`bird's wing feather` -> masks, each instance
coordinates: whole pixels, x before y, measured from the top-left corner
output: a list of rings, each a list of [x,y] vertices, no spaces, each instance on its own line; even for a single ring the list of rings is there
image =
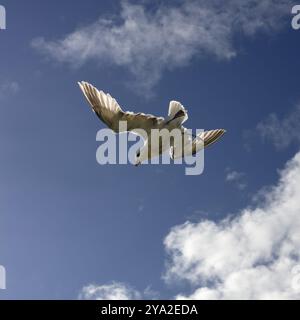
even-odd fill
[[[192,145],[193,155],[195,154],[204,147],[206,148],[207,147],[214,143],[218,140],[225,134],[226,130],[222,129],[217,129],[215,130],[205,131],[198,135],[197,135],[193,141],[193,147]]]
[[[183,137],[181,145],[173,145],[170,151],[170,155],[172,159],[176,159],[185,156],[195,155],[196,153],[204,148],[209,146],[215,142],[222,137],[222,136],[226,131],[223,129],[219,129],[207,131],[202,132],[195,136],[190,134],[186,128],[182,127],[182,135]]]
[[[80,82],[78,83],[86,98],[90,104],[92,109],[101,120],[111,129],[116,132],[120,132],[119,123],[121,121],[127,121],[127,131],[132,131],[142,135],[139,131],[139,129],[144,129],[148,134],[152,128],[156,128],[160,122],[164,121],[164,118],[155,116],[150,114],[128,112],[124,112],[119,105],[115,99],[108,94],[106,94],[102,91],[100,91],[90,84],[86,82]]]

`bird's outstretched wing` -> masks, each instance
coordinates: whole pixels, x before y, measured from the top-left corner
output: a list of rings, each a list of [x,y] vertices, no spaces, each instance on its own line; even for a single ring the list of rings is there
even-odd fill
[[[193,155],[195,154],[204,147],[206,148],[214,143],[218,140],[225,134],[226,130],[222,129],[214,129],[216,130],[205,131],[198,135],[194,138],[193,143],[192,149],[193,151]]]
[[[182,135],[183,137],[181,145],[177,145],[175,144],[171,147],[170,151],[170,155],[172,159],[177,159],[185,156],[189,156],[194,155],[201,150],[209,146],[215,142],[223,136],[226,130],[222,129],[219,129],[201,132],[200,134],[191,136],[183,126],[182,129]]]
[[[135,133],[139,134],[146,138],[138,129],[144,129],[149,135],[151,128],[157,128],[160,123],[164,121],[164,118],[155,116],[150,114],[128,112],[124,112],[119,105],[115,99],[108,94],[106,94],[102,91],[100,91],[90,84],[86,82],[80,82],[78,83],[86,98],[90,104],[93,110],[96,114],[109,128],[118,133],[124,131],[119,129],[119,121],[127,121],[127,131],[131,131]]]

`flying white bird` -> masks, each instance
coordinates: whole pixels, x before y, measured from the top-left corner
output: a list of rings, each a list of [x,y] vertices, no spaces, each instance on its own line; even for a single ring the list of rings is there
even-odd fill
[[[188,118],[187,111],[180,102],[174,101],[170,102],[168,115],[166,118],[154,116],[150,114],[127,112],[123,111],[115,99],[108,94],[98,90],[93,86],[86,82],[77,82],[96,115],[111,129],[117,133],[125,131],[130,131],[143,137],[144,141],[143,147],[137,152],[135,162],[136,167],[144,161],[156,157],[169,150],[172,159],[177,159],[184,156],[193,155],[202,149],[216,142],[226,131],[223,129],[219,129],[202,132],[195,136],[188,133],[189,130],[182,125]],[[164,132],[170,132],[174,129],[179,129],[181,142],[174,138],[168,141],[161,136],[158,143],[154,145],[151,133],[154,128]],[[119,125],[122,120],[128,124],[126,130],[122,130]]]

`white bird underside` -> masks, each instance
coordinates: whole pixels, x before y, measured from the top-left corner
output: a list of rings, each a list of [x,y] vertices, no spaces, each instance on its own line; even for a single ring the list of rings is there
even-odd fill
[[[127,130],[123,131],[129,131],[142,136],[144,140],[144,147],[141,149],[150,149],[153,151],[148,153],[148,159],[155,157],[169,150],[172,160],[189,154],[193,155],[203,148],[215,143],[226,131],[224,129],[220,129],[202,132],[193,139],[191,135],[186,139],[182,138],[185,142],[177,146],[174,142],[167,145],[161,145],[151,148],[151,129],[166,129],[170,131],[176,128],[180,129],[182,133],[182,137],[186,136],[187,129],[181,125],[189,118],[187,112],[183,105],[176,101],[171,101],[169,107],[169,112],[167,118],[157,117],[151,114],[124,112],[115,99],[101,91],[100,91],[90,84],[86,82],[78,82],[80,87],[95,114],[111,129],[117,133],[123,132],[119,127],[120,120],[127,122]],[[190,150],[184,153],[185,147]]]

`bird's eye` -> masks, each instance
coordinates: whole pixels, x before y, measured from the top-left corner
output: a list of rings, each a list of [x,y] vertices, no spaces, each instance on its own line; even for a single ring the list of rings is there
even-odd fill
[[[136,155],[138,156],[136,157],[140,157],[140,151],[138,151]]]

